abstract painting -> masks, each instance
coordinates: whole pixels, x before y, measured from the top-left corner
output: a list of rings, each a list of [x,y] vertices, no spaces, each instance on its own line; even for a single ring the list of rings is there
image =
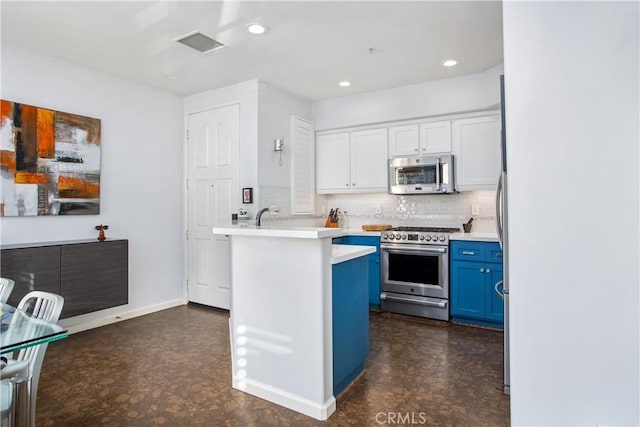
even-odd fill
[[[0,216],[86,215],[99,214],[100,204],[100,153],[101,121],[97,119],[33,106],[0,99]]]

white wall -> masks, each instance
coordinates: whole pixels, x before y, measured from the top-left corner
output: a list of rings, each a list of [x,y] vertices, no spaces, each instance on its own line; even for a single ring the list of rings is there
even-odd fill
[[[129,239],[129,305],[83,316],[65,322],[69,325],[81,319],[87,321],[109,314],[115,314],[184,298],[184,280],[182,216],[182,140],[181,99],[175,96],[2,43],[1,95],[3,99],[101,119],[101,215],[56,217],[4,217],[0,222],[2,244],[97,238],[96,224],[108,224],[107,237]]]
[[[246,209],[251,213],[255,213],[256,205],[255,201],[259,198],[257,185],[258,179],[258,155],[257,151],[258,131],[258,80],[251,80],[245,82],[199,93],[184,98],[184,122],[186,127],[188,114],[199,112],[210,109],[233,104],[240,104],[240,182],[240,188],[250,187],[254,189],[254,204],[242,205],[241,194],[238,190],[238,206]]]
[[[378,91],[320,101],[313,103],[313,114],[316,130],[323,130],[400,120],[468,112],[491,109],[496,109],[500,104],[499,77],[502,72],[503,66],[499,64],[483,73]]]
[[[511,316],[511,411],[512,425],[640,425],[639,336],[639,190],[639,2],[507,2],[503,3],[509,183],[510,274]]]

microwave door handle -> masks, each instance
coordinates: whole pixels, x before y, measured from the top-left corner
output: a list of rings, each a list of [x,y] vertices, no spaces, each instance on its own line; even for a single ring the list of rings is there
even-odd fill
[[[440,158],[436,158],[436,191],[441,191],[441,178],[440,169],[441,165],[440,162]]]

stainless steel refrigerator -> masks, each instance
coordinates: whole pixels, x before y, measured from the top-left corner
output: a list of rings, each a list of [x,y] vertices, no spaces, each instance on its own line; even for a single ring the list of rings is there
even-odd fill
[[[508,234],[507,187],[508,189],[507,168],[507,160],[505,100],[505,92],[504,75],[500,75],[500,82],[501,104],[501,128],[502,168],[496,194],[496,219],[498,235],[503,254],[503,280],[495,285],[495,290],[504,302],[504,394],[510,394],[510,378],[509,327],[509,274],[508,263],[509,257]]]

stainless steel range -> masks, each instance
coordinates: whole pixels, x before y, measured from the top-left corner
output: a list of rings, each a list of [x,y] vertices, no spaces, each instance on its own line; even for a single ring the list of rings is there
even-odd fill
[[[449,233],[458,232],[459,228],[407,227],[396,227],[381,233],[381,310],[385,311],[449,321]]]

